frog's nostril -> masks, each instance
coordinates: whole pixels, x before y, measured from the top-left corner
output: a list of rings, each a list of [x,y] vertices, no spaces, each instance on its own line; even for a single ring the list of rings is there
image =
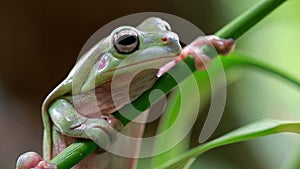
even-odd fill
[[[163,37],[162,39],[161,37],[162,42],[166,43],[168,40],[168,38],[167,37]]]

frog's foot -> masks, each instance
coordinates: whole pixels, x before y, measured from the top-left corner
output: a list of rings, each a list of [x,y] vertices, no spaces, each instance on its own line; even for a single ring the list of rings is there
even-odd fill
[[[115,137],[119,131],[121,131],[123,127],[122,123],[115,117],[112,115],[108,115],[110,116],[103,116],[102,119],[88,119],[86,120],[83,125],[87,128],[83,131],[87,134],[87,138],[88,138],[94,141],[99,146],[104,149],[109,147],[114,140],[116,139]]]
[[[233,39],[222,39],[216,36],[211,35],[204,37],[200,37],[196,39],[191,43],[185,47],[183,49],[180,55],[177,59],[176,62],[178,62],[182,60],[188,56],[188,55],[192,55],[194,57],[195,61],[195,67],[199,70],[205,70],[209,67],[211,59],[210,57],[205,54],[201,48],[201,46],[205,45],[212,46],[222,55],[226,55],[233,51],[234,47],[235,47],[235,43]]]
[[[208,36],[200,37],[196,39],[188,45],[182,49],[181,54],[175,60],[168,63],[159,70],[157,76],[159,77],[185,58],[190,55],[194,57],[195,63],[195,67],[199,70],[205,70],[209,67],[211,59],[210,57],[205,54],[201,48],[201,46],[206,45],[214,47],[221,55],[227,55],[234,50],[235,46],[235,41],[232,39],[223,39],[213,35]]]
[[[71,137],[78,138],[90,139],[103,148],[107,148],[112,142],[115,138],[115,135],[120,131],[123,126],[121,122],[116,118],[112,115],[104,116],[97,118],[90,118],[80,115],[68,101],[63,99],[58,99],[50,106],[49,110],[49,114],[57,130],[63,134]]]
[[[57,169],[57,166],[53,164],[51,164],[44,160],[42,158],[40,155],[34,152],[28,152],[26,153],[25,153],[18,158],[16,166],[16,169]]]
[[[216,36],[212,35],[204,37],[200,37],[195,40],[190,44],[183,48],[183,49],[180,55],[177,59],[176,62],[178,62],[184,59],[185,58],[189,55],[193,56],[195,61],[195,67],[199,70],[205,70],[209,67],[211,59],[210,57],[205,54],[201,48],[201,46],[205,45],[212,46],[222,55],[227,55],[234,50],[235,46],[235,41],[232,39],[222,39]]]
[[[208,35],[210,36],[199,37],[196,39],[190,44],[186,47],[198,47],[198,48],[204,45],[207,45],[212,46],[222,55],[226,55],[233,51],[235,47],[235,41],[232,39],[223,39],[213,35]]]
[[[121,131],[123,129],[123,125],[119,119],[112,115],[103,115],[102,118],[107,121],[108,124],[114,129],[118,131]]]

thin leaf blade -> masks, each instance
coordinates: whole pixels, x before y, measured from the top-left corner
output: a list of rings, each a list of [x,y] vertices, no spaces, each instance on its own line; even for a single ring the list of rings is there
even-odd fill
[[[196,147],[185,153],[171,160],[156,168],[156,169],[169,168],[176,166],[182,162],[200,155],[209,150],[222,146],[235,143],[252,139],[273,134],[284,132],[289,132],[300,133],[300,121],[286,121],[270,119],[263,119],[265,120],[260,120],[244,126],[215,139],[206,143]]]

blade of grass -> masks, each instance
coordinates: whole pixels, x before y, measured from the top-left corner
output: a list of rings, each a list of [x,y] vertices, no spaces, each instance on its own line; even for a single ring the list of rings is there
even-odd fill
[[[162,165],[154,169],[159,169],[174,168],[182,162],[180,161],[185,161],[191,158],[193,158],[204,153],[205,152],[217,147],[218,147],[239,142],[256,138],[273,134],[284,132],[289,132],[300,133],[300,121],[283,121],[279,120],[265,119],[266,120],[261,120],[242,127],[206,143],[196,147],[183,154],[180,155],[166,162]]]
[[[239,17],[234,20],[227,25],[216,33],[216,35],[223,38],[232,37],[237,39],[253,26],[270,13],[286,0],[266,0],[261,2],[252,8],[251,8]],[[151,89],[147,91],[143,94],[136,100],[131,104],[137,109],[141,112],[133,111],[129,108],[125,106],[123,109],[128,112],[137,112],[132,114],[132,119],[145,110],[150,106],[148,99],[148,97],[152,90],[158,89],[166,93],[170,92],[178,84],[167,73],[159,79]],[[72,166],[79,162],[81,158],[77,160],[77,159],[72,156],[79,156],[71,149],[68,148],[53,159],[50,162],[60,166],[59,169],[70,168],[65,166]],[[180,68],[184,67],[183,63],[187,65],[191,69],[191,73],[195,71],[193,58],[188,57],[182,62],[175,66],[171,71],[180,75]],[[91,140],[86,142],[82,142],[81,146],[87,146],[86,152],[93,152],[97,148]],[[128,124],[131,120],[122,116],[119,112],[115,112],[114,115],[121,120],[124,125]],[[211,48],[205,47],[204,51],[209,54],[213,52],[210,52]],[[180,77],[180,81],[183,81],[188,75],[184,75]],[[89,154],[87,153],[83,153],[87,155],[81,157],[83,158]],[[160,100],[160,96],[155,99]],[[68,157],[63,155],[68,154]],[[72,151],[74,153],[68,153]],[[210,57],[215,57],[214,55]],[[64,165],[60,165],[63,163]]]
[[[151,166],[150,168],[154,168],[160,165],[165,161],[175,156],[188,150],[190,141],[190,133],[188,133],[189,129],[186,127],[191,125],[191,120],[195,119],[195,116],[188,115],[184,113],[180,113],[183,108],[184,112],[188,112],[193,110],[195,106],[191,105],[198,105],[194,103],[199,101],[198,99],[190,100],[189,104],[184,105],[176,104],[169,104],[169,100],[176,99],[187,99],[186,97],[189,93],[181,98],[175,98],[172,96],[177,96],[182,97],[174,93],[172,93],[168,98],[167,108],[166,109],[160,120],[156,134],[161,136],[155,137],[155,141],[153,149],[153,157],[149,158]],[[174,125],[175,121],[180,125]],[[172,130],[168,128],[172,126]],[[174,145],[171,148],[170,145]],[[192,91],[197,90],[196,88]],[[197,109],[199,107],[196,107],[196,111]],[[159,153],[164,152],[161,154]]]
[[[245,66],[253,68],[258,68],[267,72],[273,73],[275,75],[279,76],[284,79],[290,82],[298,87],[300,86],[300,77],[297,76],[293,74],[288,73],[285,71],[275,66],[265,62],[257,60],[257,59],[248,56],[237,52],[232,52],[228,57],[224,58],[220,58],[222,63],[225,70],[225,71],[234,66],[239,66],[243,67]]]
[[[192,164],[193,164],[196,159],[197,158],[192,158],[188,160],[183,163],[182,162],[182,166],[181,164],[178,168],[185,169],[189,169]]]

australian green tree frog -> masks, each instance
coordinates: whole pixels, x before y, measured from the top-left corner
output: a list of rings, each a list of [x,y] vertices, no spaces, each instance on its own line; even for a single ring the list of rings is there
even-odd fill
[[[189,45],[182,49],[179,42],[179,38],[177,34],[171,31],[170,25],[165,21],[159,18],[153,17],[144,20],[138,27],[122,26],[117,28],[108,36],[101,40],[81,57],[65,80],[60,83],[47,97],[44,102],[42,108],[42,113],[44,128],[43,159],[37,153],[31,152],[25,153],[18,159],[17,166],[18,169],[40,168],[56,168],[56,166],[47,162],[79,138],[90,139],[92,140],[103,148],[108,147],[115,138],[114,130],[120,131],[123,127],[119,120],[114,117],[112,113],[135,99],[143,92],[151,87],[159,77],[178,62],[187,56],[192,55],[195,59],[195,66],[199,69],[203,70],[210,59],[201,51],[199,47],[206,44],[214,46],[221,54],[226,55],[234,48],[234,41],[222,39],[214,36],[210,36],[198,38]],[[111,162],[110,156],[104,156],[103,154],[96,152],[72,168],[87,168],[91,169],[96,168],[134,168],[135,164],[131,161],[119,162]],[[118,93],[113,93],[111,88],[112,78],[120,79],[114,90]],[[123,89],[128,87],[130,83],[128,97],[124,96]],[[138,72],[131,81],[126,79],[136,72]],[[148,68],[147,65],[153,65]]]

